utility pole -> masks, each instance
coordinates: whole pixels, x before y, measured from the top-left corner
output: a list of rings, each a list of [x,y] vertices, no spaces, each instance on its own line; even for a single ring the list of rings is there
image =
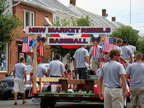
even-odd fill
[[[130,27],[131,25],[131,0],[130,1]]]

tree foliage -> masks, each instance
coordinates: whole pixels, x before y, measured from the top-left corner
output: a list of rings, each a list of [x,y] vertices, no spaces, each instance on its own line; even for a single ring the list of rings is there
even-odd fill
[[[111,37],[117,37],[123,39],[121,40],[125,40],[129,41],[130,40],[134,42],[134,44],[135,46],[139,38],[139,35],[129,26],[123,26],[121,27],[115,31],[111,34]]]
[[[18,17],[11,16],[11,15],[7,13],[8,14],[3,15],[3,11],[4,13],[5,11],[8,7],[9,6],[7,0],[1,0],[0,3],[0,28],[1,26],[0,31],[0,41],[1,43],[5,43],[11,41],[13,39],[15,32],[14,31],[20,24]]]
[[[58,20],[55,25],[56,26],[60,26],[58,25],[64,26],[68,26],[73,25],[74,26],[78,25],[76,26],[90,26],[90,21],[88,17],[89,16],[83,17],[82,17],[78,19],[67,20],[63,19],[61,22],[61,24],[59,24]],[[69,55],[68,59],[71,60],[72,60],[74,53],[76,50],[77,49],[66,49],[58,45],[52,45],[51,48],[54,53],[60,53],[62,57],[63,57],[68,54],[69,54]]]
[[[140,52],[144,54],[144,38],[142,38],[138,40],[137,44],[137,48],[138,52]]]

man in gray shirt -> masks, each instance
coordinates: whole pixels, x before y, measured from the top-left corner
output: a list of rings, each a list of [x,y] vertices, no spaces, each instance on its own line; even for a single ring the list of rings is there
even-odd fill
[[[127,41],[125,39],[123,42],[123,46],[121,48],[123,53],[122,57],[127,61],[126,68],[130,62],[131,64],[133,60],[131,51],[130,50],[127,46]]]
[[[37,60],[38,65],[37,66],[37,77],[41,77],[48,76],[47,70],[46,70],[44,66],[41,65],[42,61],[41,57],[40,59],[39,57]]]
[[[144,65],[143,60],[143,54],[139,53],[136,55],[136,62],[132,64],[129,65],[126,70],[127,74],[127,78],[129,78],[129,76],[131,76],[131,80],[130,85],[131,86],[130,89],[130,95],[131,101],[133,108],[137,108],[137,106],[141,106],[141,107],[142,108],[143,108],[144,108],[144,106],[141,105],[144,105]]]
[[[123,92],[125,96],[127,95],[126,82],[125,73],[126,75],[123,65],[116,61],[119,61],[120,57],[120,51],[118,50],[111,50],[109,55],[111,60],[109,62],[105,63],[102,69],[100,79],[99,78],[100,82],[100,84],[99,91],[100,89],[99,96],[102,100],[103,99],[103,95],[102,91],[103,79],[104,81],[104,108],[122,108],[124,107],[124,103]]]
[[[24,63],[25,61],[23,57],[20,58],[20,63],[15,64],[13,71],[14,79],[15,77],[14,82],[14,97],[15,101],[14,105],[17,105],[17,100],[18,92],[22,93],[23,100],[23,104],[27,103],[26,102],[25,97],[25,85],[27,81],[26,75],[27,69],[26,65]]]
[[[74,68],[76,71],[76,73],[79,77],[79,79],[87,79],[88,69],[86,68],[90,67],[89,60],[89,54],[87,49],[86,48],[87,46],[86,45],[82,45],[81,48],[77,49],[75,53],[74,54],[73,59],[74,57]]]
[[[48,74],[50,77],[65,77],[64,71],[65,73],[65,68],[64,64],[60,61],[60,56],[57,52],[55,55],[55,60],[51,61],[49,65]]]

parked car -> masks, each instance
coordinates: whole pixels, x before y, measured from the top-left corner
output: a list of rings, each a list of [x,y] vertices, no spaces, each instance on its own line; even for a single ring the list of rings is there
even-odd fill
[[[14,87],[14,79],[13,72],[11,72],[11,74],[7,76],[7,77],[0,81],[0,98],[5,99],[6,99],[10,98],[14,96],[13,85]],[[31,65],[27,65],[27,70],[28,68],[27,73],[27,84],[25,85],[26,89],[25,87],[26,91],[25,90],[26,95],[26,98],[29,97],[29,91],[31,90],[32,86],[32,84],[30,80],[30,74],[32,70],[32,66]]]

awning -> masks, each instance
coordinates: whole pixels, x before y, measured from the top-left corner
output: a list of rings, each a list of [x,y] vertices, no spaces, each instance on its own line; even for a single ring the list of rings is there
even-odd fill
[[[52,26],[53,25],[48,18],[49,17],[45,17],[45,25],[49,25]]]

